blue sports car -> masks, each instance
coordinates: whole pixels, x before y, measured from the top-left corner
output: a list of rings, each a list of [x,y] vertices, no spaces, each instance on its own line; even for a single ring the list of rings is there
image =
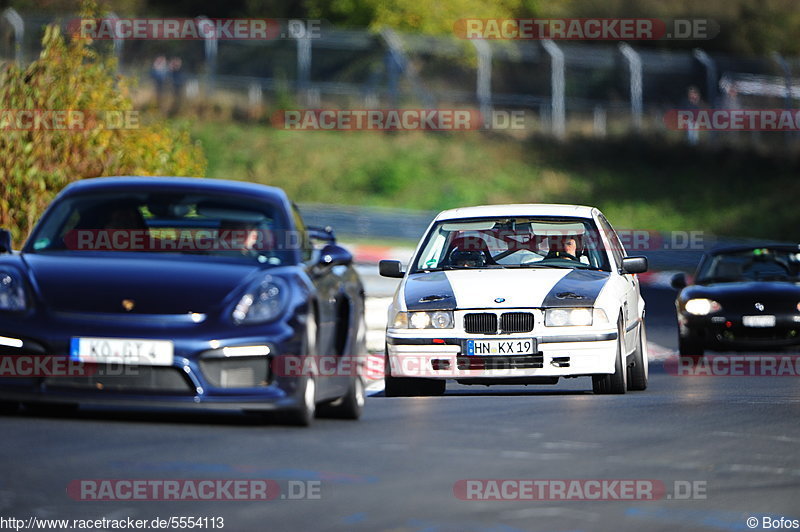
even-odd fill
[[[151,177],[114,177],[82,180],[67,186],[47,209],[21,251],[12,251],[10,232],[0,229],[0,406],[5,412],[19,407],[66,410],[81,404],[105,404],[212,408],[263,413],[276,410],[283,421],[307,426],[316,415],[357,419],[365,403],[362,371],[365,358],[364,291],[348,251],[337,245],[331,229],[306,228],[297,208],[280,189],[243,182],[195,178]]]

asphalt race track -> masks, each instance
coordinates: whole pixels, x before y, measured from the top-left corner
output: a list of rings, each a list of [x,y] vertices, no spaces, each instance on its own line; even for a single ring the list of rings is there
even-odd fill
[[[747,517],[756,517],[759,531],[764,519],[800,519],[800,379],[789,377],[678,377],[654,366],[648,391],[617,396],[593,396],[589,379],[573,379],[551,387],[449,387],[446,397],[417,399],[369,397],[364,418],[358,422],[319,419],[310,430],[265,424],[243,415],[87,410],[65,417],[19,413],[1,418],[3,467],[0,482],[0,513],[5,516],[65,519],[167,519],[173,516],[224,517],[224,530],[365,530],[417,531],[748,530]],[[281,493],[272,501],[150,501],[142,500],[84,501],[66,488],[80,479],[272,479],[280,486]],[[663,488],[657,500],[613,497],[609,500],[461,500],[465,479],[642,480]],[[671,289],[647,288],[649,341],[676,349]]]

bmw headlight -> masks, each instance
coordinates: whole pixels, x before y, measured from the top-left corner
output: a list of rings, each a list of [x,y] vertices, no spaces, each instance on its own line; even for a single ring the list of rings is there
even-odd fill
[[[551,327],[572,326],[591,326],[593,323],[593,314],[597,314],[598,321],[602,321],[605,317],[605,313],[598,308],[594,313],[592,308],[554,308],[545,310],[545,326]]]
[[[246,293],[242,297],[235,307],[232,314],[233,320],[238,324],[247,324],[268,322],[277,318],[283,311],[288,298],[288,284],[278,277],[267,276],[260,283],[256,284]]]
[[[392,323],[393,328],[430,329],[450,329],[454,327],[453,311],[414,311],[412,312],[398,312],[395,317]]]
[[[0,311],[22,311],[26,309],[27,303],[22,280],[19,275],[10,271],[0,270]]]
[[[687,313],[699,316],[704,316],[718,311],[722,308],[720,304],[713,300],[705,298],[694,298],[688,300],[685,305],[685,309]]]

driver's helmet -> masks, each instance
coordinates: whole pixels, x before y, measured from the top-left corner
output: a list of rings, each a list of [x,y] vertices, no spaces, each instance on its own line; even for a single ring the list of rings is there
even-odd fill
[[[457,267],[482,267],[486,264],[485,254],[481,251],[456,249],[450,253],[450,265]]]

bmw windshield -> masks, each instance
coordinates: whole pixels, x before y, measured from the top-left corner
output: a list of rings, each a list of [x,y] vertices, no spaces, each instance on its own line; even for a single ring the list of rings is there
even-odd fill
[[[413,272],[478,268],[558,268],[610,270],[608,257],[599,233],[592,220],[584,218],[544,217],[503,217],[444,221],[437,223],[429,233],[413,265]]]

